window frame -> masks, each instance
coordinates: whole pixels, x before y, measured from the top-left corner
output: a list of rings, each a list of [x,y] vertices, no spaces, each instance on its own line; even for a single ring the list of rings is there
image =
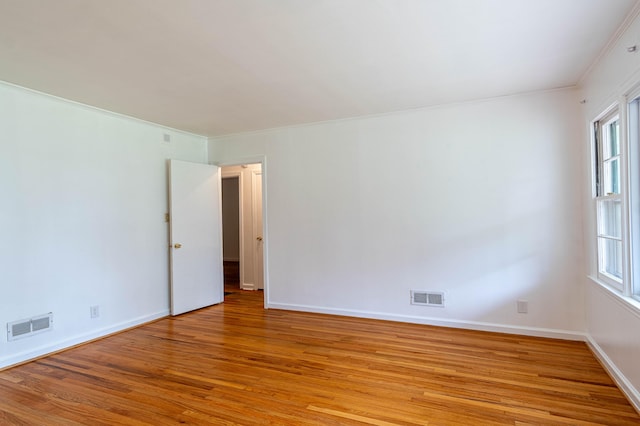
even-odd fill
[[[625,146],[626,144],[623,108],[617,104],[610,107],[596,119],[592,123],[593,184],[592,198],[595,211],[595,255],[596,273],[598,280],[619,293],[626,294],[629,281],[628,267],[630,263],[628,255],[629,242],[627,220],[627,199],[626,170],[628,166]],[[601,206],[612,201],[620,203],[620,233],[619,237],[602,232],[604,219],[603,219]],[[606,241],[616,241],[620,243],[620,278],[607,272],[607,266],[606,253],[602,245]],[[618,150],[616,155],[605,158],[604,147],[608,137],[607,132],[614,121],[618,121]],[[611,192],[605,193],[606,180],[605,176],[606,164],[611,164],[616,159],[618,163],[618,192]]]

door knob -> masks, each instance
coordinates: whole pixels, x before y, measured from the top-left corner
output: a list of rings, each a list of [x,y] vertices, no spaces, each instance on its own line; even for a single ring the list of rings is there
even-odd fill
[[[259,236],[256,238],[258,241],[262,241],[263,239],[263,237]]]
[[[178,243],[176,243],[175,245],[174,243],[174,248],[178,249],[182,247],[182,244]]]

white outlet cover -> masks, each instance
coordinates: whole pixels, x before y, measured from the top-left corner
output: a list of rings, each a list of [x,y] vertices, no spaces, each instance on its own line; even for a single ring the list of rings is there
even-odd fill
[[[99,305],[95,305],[97,306],[91,306],[90,309],[90,317],[93,318],[98,318],[100,314],[99,309]]]
[[[526,300],[518,300],[517,303],[517,312],[520,313],[528,313],[528,301]]]

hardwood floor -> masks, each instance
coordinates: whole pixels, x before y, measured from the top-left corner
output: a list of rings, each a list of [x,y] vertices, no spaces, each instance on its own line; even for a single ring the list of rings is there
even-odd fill
[[[224,288],[225,294],[235,291],[240,289],[240,266],[239,262],[231,261],[223,261],[224,284]]]
[[[234,290],[223,304],[173,318],[168,318],[39,360],[0,372],[0,425],[69,425],[270,424],[313,425],[485,425],[504,424],[585,425],[590,424],[623,425],[640,424],[640,418],[583,343],[451,329],[389,322],[262,309],[262,293]]]

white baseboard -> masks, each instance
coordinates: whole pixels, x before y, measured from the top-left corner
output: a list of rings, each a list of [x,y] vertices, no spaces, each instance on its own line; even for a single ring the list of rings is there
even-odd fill
[[[240,286],[242,290],[254,290],[256,289],[254,283],[247,283],[245,282],[240,284],[242,285]]]
[[[588,336],[587,343],[594,354],[599,361],[636,410],[640,414],[640,393],[617,367],[604,351],[591,336]]]
[[[404,315],[380,313],[370,311],[348,310],[329,308],[324,308],[315,306],[274,303],[268,302],[266,306],[269,309],[278,309],[355,317],[411,323],[465,329],[540,337],[579,341],[586,341],[587,337],[586,333],[577,331],[553,329],[516,326],[461,320],[454,320]]]
[[[169,310],[164,310],[153,314],[140,317],[96,330],[59,341],[5,357],[0,358],[0,369],[7,368],[19,364],[81,344],[97,339],[134,327],[165,317],[169,315]]]

